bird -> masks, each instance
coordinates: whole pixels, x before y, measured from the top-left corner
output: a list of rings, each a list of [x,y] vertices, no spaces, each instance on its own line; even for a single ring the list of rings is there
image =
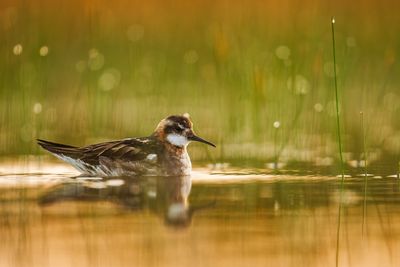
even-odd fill
[[[190,158],[186,148],[191,141],[201,142],[216,148],[214,144],[196,135],[193,129],[193,124],[188,113],[181,115],[172,115],[165,118],[160,121],[152,134],[146,137],[130,138],[99,143],[81,147],[73,146],[37,139],[37,143],[44,149],[48,151],[58,158],[70,164],[81,173],[81,176],[116,177],[117,176],[182,176],[191,174],[192,166]]]

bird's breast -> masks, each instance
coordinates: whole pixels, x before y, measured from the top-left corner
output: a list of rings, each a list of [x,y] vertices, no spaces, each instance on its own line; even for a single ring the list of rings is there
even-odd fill
[[[189,175],[191,174],[192,166],[190,158],[188,153],[187,152],[183,154],[180,159],[180,163],[181,173],[184,175]]]
[[[177,176],[184,175],[190,175],[192,168],[191,161],[189,156],[186,150],[181,153],[167,153],[164,157],[164,161],[163,159],[164,164],[164,168],[167,175]]]

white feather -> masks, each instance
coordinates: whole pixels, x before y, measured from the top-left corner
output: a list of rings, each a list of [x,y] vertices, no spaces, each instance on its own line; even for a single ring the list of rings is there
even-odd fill
[[[189,140],[184,136],[176,134],[168,134],[166,138],[166,140],[170,143],[175,146],[181,147],[186,146],[189,142]]]
[[[150,154],[148,155],[147,155],[146,159],[150,162],[155,163],[153,162],[157,162],[157,155],[155,154]]]
[[[116,170],[111,170],[109,169],[105,166],[98,165],[96,166],[92,166],[86,163],[79,159],[74,159],[70,157],[66,156],[62,154],[53,154],[57,157],[66,162],[70,164],[74,167],[79,171],[86,175],[101,176],[117,176],[121,174]]]

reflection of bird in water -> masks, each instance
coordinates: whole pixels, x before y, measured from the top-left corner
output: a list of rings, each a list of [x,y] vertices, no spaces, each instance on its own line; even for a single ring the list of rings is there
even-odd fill
[[[124,208],[128,210],[139,210],[148,209],[163,217],[167,225],[180,227],[189,226],[194,212],[200,209],[210,207],[213,203],[204,204],[195,206],[190,206],[188,200],[191,188],[191,180],[190,176],[174,176],[172,177],[119,177],[111,179],[91,180],[75,180],[65,183],[56,186],[45,194],[39,199],[39,203],[44,206],[64,201],[110,201],[116,203]]]
[[[98,176],[102,177],[115,176],[173,176],[190,175],[191,169],[191,162],[186,148],[190,141],[198,141],[215,147],[215,145],[195,135],[193,128],[193,124],[189,118],[188,113],[181,116],[176,115],[167,117],[160,122],[151,136],[139,138],[132,138],[95,144],[84,147],[75,147],[67,145],[55,143],[43,140],[38,140],[39,145],[61,159],[69,163],[86,176]]]

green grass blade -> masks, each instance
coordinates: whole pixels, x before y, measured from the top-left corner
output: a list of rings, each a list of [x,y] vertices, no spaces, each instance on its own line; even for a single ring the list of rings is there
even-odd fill
[[[336,108],[337,135],[339,148],[340,163],[341,169],[341,175],[340,192],[339,205],[338,218],[337,231],[336,254],[336,266],[338,266],[339,262],[340,235],[341,222],[342,206],[343,193],[344,181],[344,166],[343,159],[342,146],[340,126],[339,105],[339,101],[337,81],[336,57],[335,38],[335,31],[334,29],[335,19],[336,18],[332,17],[331,22],[332,39],[333,57],[334,79],[335,92]]]

